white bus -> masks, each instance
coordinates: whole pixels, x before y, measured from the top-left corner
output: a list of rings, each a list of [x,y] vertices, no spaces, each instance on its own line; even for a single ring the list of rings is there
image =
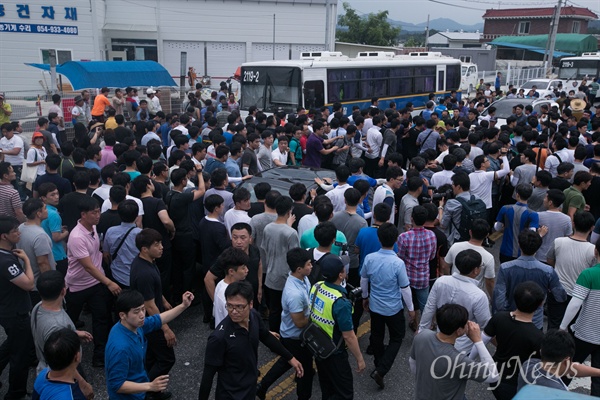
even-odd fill
[[[574,57],[566,57],[561,59],[558,78],[563,81],[563,89],[567,92],[571,90],[577,90],[584,78],[588,80],[588,85],[594,77],[599,77],[600,69],[600,52],[594,53],[583,53],[582,56]]]
[[[439,53],[413,53],[401,56],[386,52],[362,52],[355,58],[350,58],[338,52],[302,53],[300,60],[280,60],[248,63],[242,64],[240,74],[241,88],[240,105],[241,111],[247,111],[252,106],[269,113],[280,111],[295,112],[300,107],[311,109],[326,106],[330,107],[337,102],[341,103],[347,116],[351,114],[353,106],[358,105],[361,109],[370,106],[372,97],[379,97],[379,108],[387,108],[390,102],[394,101],[399,110],[411,101],[416,109],[424,107],[427,101],[429,93],[435,93],[437,98],[442,98],[459,89],[461,81],[461,64],[459,60],[443,56]],[[460,91],[456,96],[460,100]]]

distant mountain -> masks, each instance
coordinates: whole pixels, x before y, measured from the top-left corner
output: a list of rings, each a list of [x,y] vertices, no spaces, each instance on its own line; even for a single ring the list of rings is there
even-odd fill
[[[438,18],[436,19],[430,20],[429,27],[430,29],[434,29],[440,31],[444,31],[449,30],[450,32],[462,30],[466,32],[475,32],[478,30],[482,33],[484,24],[482,22],[477,24],[469,25],[461,24],[451,19],[445,18]],[[425,31],[427,24],[428,23],[424,22],[417,24],[410,23],[389,19],[389,21],[392,25],[401,27],[402,31],[421,32]]]

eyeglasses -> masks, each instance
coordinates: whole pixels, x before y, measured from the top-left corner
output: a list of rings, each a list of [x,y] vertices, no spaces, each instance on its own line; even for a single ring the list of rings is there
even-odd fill
[[[241,305],[239,304],[231,304],[227,303],[226,305],[226,309],[229,311],[234,311],[241,312],[247,308],[248,304]]]

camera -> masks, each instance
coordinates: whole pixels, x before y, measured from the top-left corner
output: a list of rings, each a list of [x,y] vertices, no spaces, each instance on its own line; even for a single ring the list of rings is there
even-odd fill
[[[439,203],[440,200],[444,199],[446,200],[454,198],[454,193],[451,185],[446,184],[439,187],[433,186],[428,186],[428,192],[430,189],[433,193],[431,197],[427,196],[422,197],[422,202],[425,203],[434,202]]]
[[[362,288],[360,287],[355,287],[351,285],[348,283],[346,283],[347,294],[347,298],[351,300],[353,304],[356,300],[362,299]]]

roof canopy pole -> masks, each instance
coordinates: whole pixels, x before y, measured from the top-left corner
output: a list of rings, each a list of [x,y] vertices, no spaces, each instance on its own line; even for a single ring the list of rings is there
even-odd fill
[[[547,77],[551,68],[554,55],[555,46],[559,23],[562,3],[562,0],[558,0],[558,4],[555,8],[554,13],[552,20],[552,29],[548,41],[546,54],[545,52],[543,62],[546,70],[546,75]]]
[[[56,51],[55,49],[51,49],[47,52],[49,52],[50,75],[50,94],[53,94],[52,95],[57,93],[57,77],[56,70],[57,56]]]

